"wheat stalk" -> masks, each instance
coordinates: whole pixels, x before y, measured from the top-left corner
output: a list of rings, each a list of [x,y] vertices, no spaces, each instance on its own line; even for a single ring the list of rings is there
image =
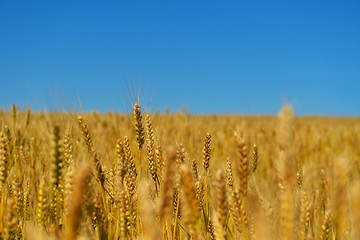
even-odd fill
[[[84,139],[88,149],[88,151],[92,157],[97,173],[97,178],[102,186],[105,190],[105,185],[104,187],[105,181],[105,176],[102,165],[101,164],[99,156],[96,152],[94,148],[92,139],[87,125],[83,119],[83,117],[79,115],[78,118],[78,123],[82,131]]]
[[[210,133],[207,133],[204,141],[203,152],[203,166],[206,171],[206,173],[208,173],[209,165],[210,165],[211,151],[211,137]]]
[[[245,140],[235,133],[235,140],[237,153],[239,161],[239,171],[238,169],[239,177],[239,183],[240,191],[244,197],[247,195],[248,183],[248,178],[249,172],[247,155],[248,153],[248,148],[246,144]]]
[[[145,141],[145,137],[144,130],[142,122],[142,116],[139,104],[137,103],[135,103],[133,109],[134,126],[135,134],[138,146],[138,147],[141,151],[143,145]]]

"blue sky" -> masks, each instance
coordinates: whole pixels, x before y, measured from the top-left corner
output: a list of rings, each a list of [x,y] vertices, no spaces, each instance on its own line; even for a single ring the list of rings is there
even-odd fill
[[[226,1],[96,1],[2,1],[0,3],[0,81],[1,85],[0,108],[7,109],[14,103],[22,108],[29,106],[35,110],[111,111],[130,112],[132,107],[132,98],[139,96],[141,106],[152,111],[162,111],[169,109],[174,112],[184,108],[193,113],[276,114],[285,102],[291,103],[297,114],[360,115],[360,1]]]

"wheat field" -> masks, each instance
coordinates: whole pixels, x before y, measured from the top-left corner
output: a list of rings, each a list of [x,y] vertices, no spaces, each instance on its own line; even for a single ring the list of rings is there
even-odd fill
[[[13,104],[11,110],[0,110],[0,239],[222,239],[357,239],[360,235],[360,118],[330,117],[303,117],[295,116],[290,106],[284,105],[277,116],[195,115],[184,113],[148,113],[135,102],[132,114],[101,113],[52,113],[32,112],[28,109],[22,111]]]

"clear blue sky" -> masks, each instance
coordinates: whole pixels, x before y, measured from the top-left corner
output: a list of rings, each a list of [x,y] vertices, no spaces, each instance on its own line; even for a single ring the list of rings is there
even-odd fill
[[[132,96],[140,95],[141,106],[152,111],[163,111],[168,108],[175,112],[182,108],[194,113],[276,114],[284,102],[289,102],[298,114],[360,115],[360,1],[226,1],[142,1],[49,1],[19,1],[1,0],[0,5],[0,107],[7,110],[13,102],[22,108],[29,106],[35,110],[93,110],[130,112],[132,105]]]

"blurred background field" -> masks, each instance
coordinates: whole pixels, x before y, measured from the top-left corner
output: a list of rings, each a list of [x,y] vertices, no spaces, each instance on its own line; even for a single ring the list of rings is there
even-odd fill
[[[360,209],[358,205],[360,170],[360,119],[355,117],[295,117],[287,104],[277,116],[203,115],[194,115],[184,112],[173,114],[146,113],[139,109],[132,114],[100,113],[55,113],[33,112],[29,109],[21,111],[13,104],[13,108],[0,114],[1,133],[0,146],[1,216],[0,233],[3,239],[21,238],[35,236],[62,239],[179,239],[266,239],[323,239],[343,238],[355,240],[359,233]],[[83,194],[75,198],[74,192],[80,183],[76,176],[86,173],[84,165],[90,175],[85,175]],[[189,194],[193,194],[200,216],[184,209],[193,209],[192,202],[188,200]],[[172,170],[171,182],[167,174],[171,159],[176,162],[176,168]],[[76,215],[70,210],[76,207],[76,201],[82,203]],[[163,191],[170,185],[170,196]],[[134,131],[142,126],[142,131]],[[136,123],[140,115],[142,120]]]

